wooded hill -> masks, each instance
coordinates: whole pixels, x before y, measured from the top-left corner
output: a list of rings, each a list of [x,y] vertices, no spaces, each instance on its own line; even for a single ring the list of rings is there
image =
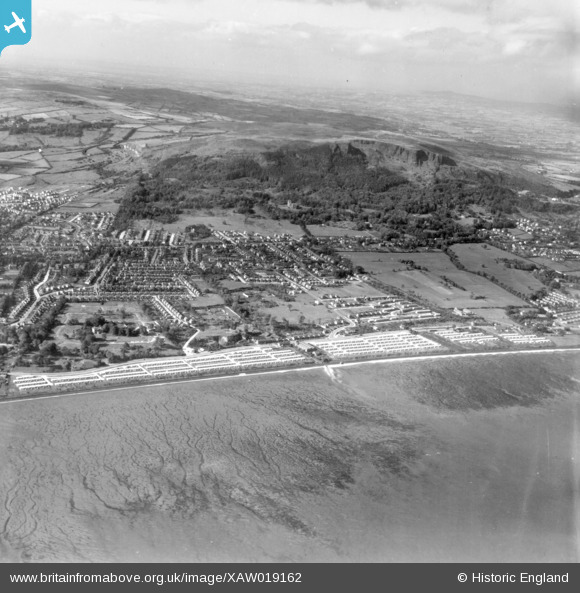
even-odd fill
[[[132,219],[149,218],[164,222],[176,221],[181,212],[218,207],[251,214],[258,207],[274,219],[284,218],[301,225],[350,221],[362,228],[372,228],[397,234],[404,233],[430,238],[439,237],[446,240],[465,240],[471,233],[452,220],[472,206],[481,206],[495,218],[518,213],[519,208],[565,212],[575,207],[567,204],[547,204],[532,196],[520,197],[504,176],[485,171],[439,165],[434,159],[428,176],[421,181],[407,178],[403,171],[380,166],[370,166],[367,154],[353,145],[323,144],[310,147],[286,147],[256,155],[246,154],[231,154],[217,157],[177,156],[160,162],[150,175],[143,175],[129,188],[120,208],[116,222],[118,228],[126,226]]]

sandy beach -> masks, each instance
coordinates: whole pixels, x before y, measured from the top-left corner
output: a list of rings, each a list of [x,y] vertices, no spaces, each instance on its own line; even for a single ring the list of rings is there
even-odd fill
[[[401,362],[397,364],[337,366],[309,371],[144,387],[52,399],[13,402],[3,407],[0,422],[0,555],[4,561],[427,561],[578,561],[578,435],[580,366],[577,353],[529,354]]]

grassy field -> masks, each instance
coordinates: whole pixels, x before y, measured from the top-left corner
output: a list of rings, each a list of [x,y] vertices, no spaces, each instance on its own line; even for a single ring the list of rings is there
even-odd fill
[[[572,261],[556,262],[546,257],[534,257],[529,259],[534,262],[547,267],[554,270],[566,273],[573,272],[580,272],[580,261]]]
[[[298,237],[303,235],[302,229],[285,220],[276,221],[264,218],[253,218],[230,211],[220,211],[216,209],[212,211],[202,211],[198,213],[181,215],[178,221],[170,224],[153,222],[148,220],[136,221],[135,228],[142,228],[163,229],[169,232],[183,232],[187,226],[203,224],[212,229],[223,231],[240,231],[252,232],[266,235],[281,234],[288,234]]]
[[[320,287],[316,289],[312,289],[310,293],[321,298],[325,295],[332,294],[341,298],[358,297],[377,297],[384,296],[384,293],[363,282],[351,282],[346,285],[341,287]]]
[[[373,237],[372,233],[368,231],[360,231],[352,229],[322,225],[308,225],[308,229],[312,235],[319,237]]]
[[[49,186],[66,187],[70,189],[76,189],[80,190],[88,188],[92,184],[97,182],[100,178],[98,174],[93,171],[87,170],[79,170],[73,171],[50,174],[51,173],[35,175],[35,179],[37,183],[42,183]],[[72,186],[81,186],[76,188]]]
[[[522,262],[529,263],[529,261],[507,252],[485,244],[455,244],[451,249],[457,256],[466,269],[473,272],[485,272],[491,277],[495,277],[499,283],[504,285],[515,291],[527,296],[543,288],[543,284],[533,276],[530,272],[506,267],[501,259],[517,260]]]
[[[114,214],[119,210],[119,204],[114,200],[121,198],[123,194],[123,190],[108,190],[92,193],[81,192],[77,198],[70,202],[60,207],[58,211],[75,212],[110,212]]]
[[[298,324],[303,316],[306,323],[323,323],[337,320],[339,318],[337,314],[329,310],[325,306],[313,304],[315,300],[312,296],[305,294],[297,295],[295,302],[286,303],[271,295],[268,296],[268,300],[277,304],[273,307],[264,307],[260,308],[260,312],[268,315],[272,315],[277,321],[287,320],[292,324]]]
[[[355,265],[360,265],[376,279],[386,284],[416,295],[442,308],[451,308],[455,307],[477,309],[492,307],[504,307],[509,305],[522,306],[526,303],[483,277],[457,269],[446,254],[437,252],[425,253],[383,253],[361,252],[342,252],[345,256],[350,258]],[[423,270],[412,269],[400,260],[411,260]],[[445,281],[444,276],[460,287],[455,286]]]
[[[74,319],[83,320],[90,316],[97,314],[105,317],[107,321],[111,321],[119,323],[134,323],[143,324],[151,321],[145,314],[138,303],[110,301],[106,301],[102,306],[101,303],[71,303],[67,304],[65,312],[60,315],[58,319],[61,323],[65,324]]]
[[[484,318],[488,322],[492,324],[505,325],[503,326],[513,327],[513,321],[509,317],[506,312],[504,308],[485,308],[477,311],[478,315]],[[483,328],[484,330],[489,328]]]
[[[236,323],[239,321],[239,317],[232,310],[227,307],[219,307],[213,306],[211,307],[197,307],[189,313],[196,320],[196,324],[199,321],[206,325],[219,328],[225,323]]]
[[[80,348],[80,340],[74,338],[74,333],[78,326],[61,325],[56,327],[53,331],[54,337],[55,342],[60,349],[65,348],[72,349],[70,350]]]
[[[204,294],[204,295],[197,297],[194,299],[190,299],[190,297],[186,297],[191,306],[197,309],[203,309],[203,308],[219,306],[224,304],[224,299],[220,295],[216,294]],[[200,283],[195,283],[199,285]]]

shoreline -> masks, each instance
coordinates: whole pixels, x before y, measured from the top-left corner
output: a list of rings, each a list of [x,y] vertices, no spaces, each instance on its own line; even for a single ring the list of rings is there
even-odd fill
[[[159,387],[172,384],[182,384],[206,381],[229,380],[243,377],[260,376],[319,370],[349,367],[370,364],[401,363],[413,361],[421,361],[443,359],[469,358],[484,356],[499,356],[523,354],[553,354],[561,352],[580,352],[580,346],[530,349],[518,350],[502,350],[496,351],[474,352],[420,354],[412,356],[373,359],[356,361],[335,362],[292,367],[273,370],[248,370],[240,373],[214,376],[198,377],[188,379],[178,378],[171,380],[159,381],[148,383],[131,384],[105,389],[94,389],[57,393],[48,393],[8,398],[0,401],[0,405],[39,400],[53,399],[93,394],[108,393],[119,391]]]

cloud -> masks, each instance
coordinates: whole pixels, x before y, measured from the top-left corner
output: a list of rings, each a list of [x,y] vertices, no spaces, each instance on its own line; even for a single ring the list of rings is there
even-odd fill
[[[364,4],[373,9],[396,10],[403,10],[408,8],[428,5],[430,7],[456,11],[461,12],[474,12],[472,11],[485,12],[493,4],[495,0],[295,0],[293,1],[314,4],[338,5],[351,4]]]
[[[245,0],[242,9],[239,0],[100,0],[98,5],[69,0],[50,0],[59,7],[35,21],[35,34],[29,50],[40,56],[53,54],[58,62],[69,60],[71,46],[78,60],[100,57],[112,61],[121,60],[146,68],[151,65],[166,69],[225,71],[236,76],[293,77],[309,76],[312,81],[357,80],[369,86],[382,84],[419,87],[423,84],[448,90],[483,89],[483,80],[491,88],[529,78],[522,82],[532,96],[556,92],[558,83],[563,89],[573,77],[569,72],[578,53],[578,22],[562,9],[571,3],[561,0]],[[551,72],[552,88],[546,88],[545,75]]]
[[[133,0],[120,6],[142,6],[144,11],[94,11],[77,12],[72,21],[77,28],[90,28],[105,40],[123,30],[127,43],[140,47],[140,39],[155,39],[167,45],[181,41],[195,45],[210,42],[277,48],[310,48],[315,56],[328,52],[359,60],[386,60],[423,61],[427,63],[448,62],[490,62],[504,60],[564,57],[577,51],[577,35],[552,13],[550,18],[541,15],[548,4],[559,6],[564,0],[431,0],[310,0],[290,0],[294,3],[303,2],[329,5],[366,4],[378,8],[429,6],[430,11],[438,7],[460,11],[473,10],[487,15],[477,22],[448,18],[449,25],[441,26],[445,19],[433,24],[427,19],[399,18],[369,19],[354,27],[349,22],[329,25],[320,18],[316,21],[279,23],[262,22],[242,14],[224,14],[224,18],[202,19],[192,5],[188,10],[191,19],[174,20],[177,5],[185,6],[180,0]],[[171,10],[158,8],[154,13],[144,8],[156,4],[175,8]],[[521,18],[516,21],[511,18],[522,6]],[[294,10],[296,20],[302,16],[299,10]],[[497,22],[489,21],[488,11]],[[52,30],[63,30],[53,25]]]
[[[503,21],[518,21],[534,15],[564,18],[578,14],[579,10],[576,0],[290,0],[299,3],[334,5],[365,5],[372,9],[392,11],[402,11],[421,8],[432,12],[439,11],[469,15],[479,15],[496,22]]]

